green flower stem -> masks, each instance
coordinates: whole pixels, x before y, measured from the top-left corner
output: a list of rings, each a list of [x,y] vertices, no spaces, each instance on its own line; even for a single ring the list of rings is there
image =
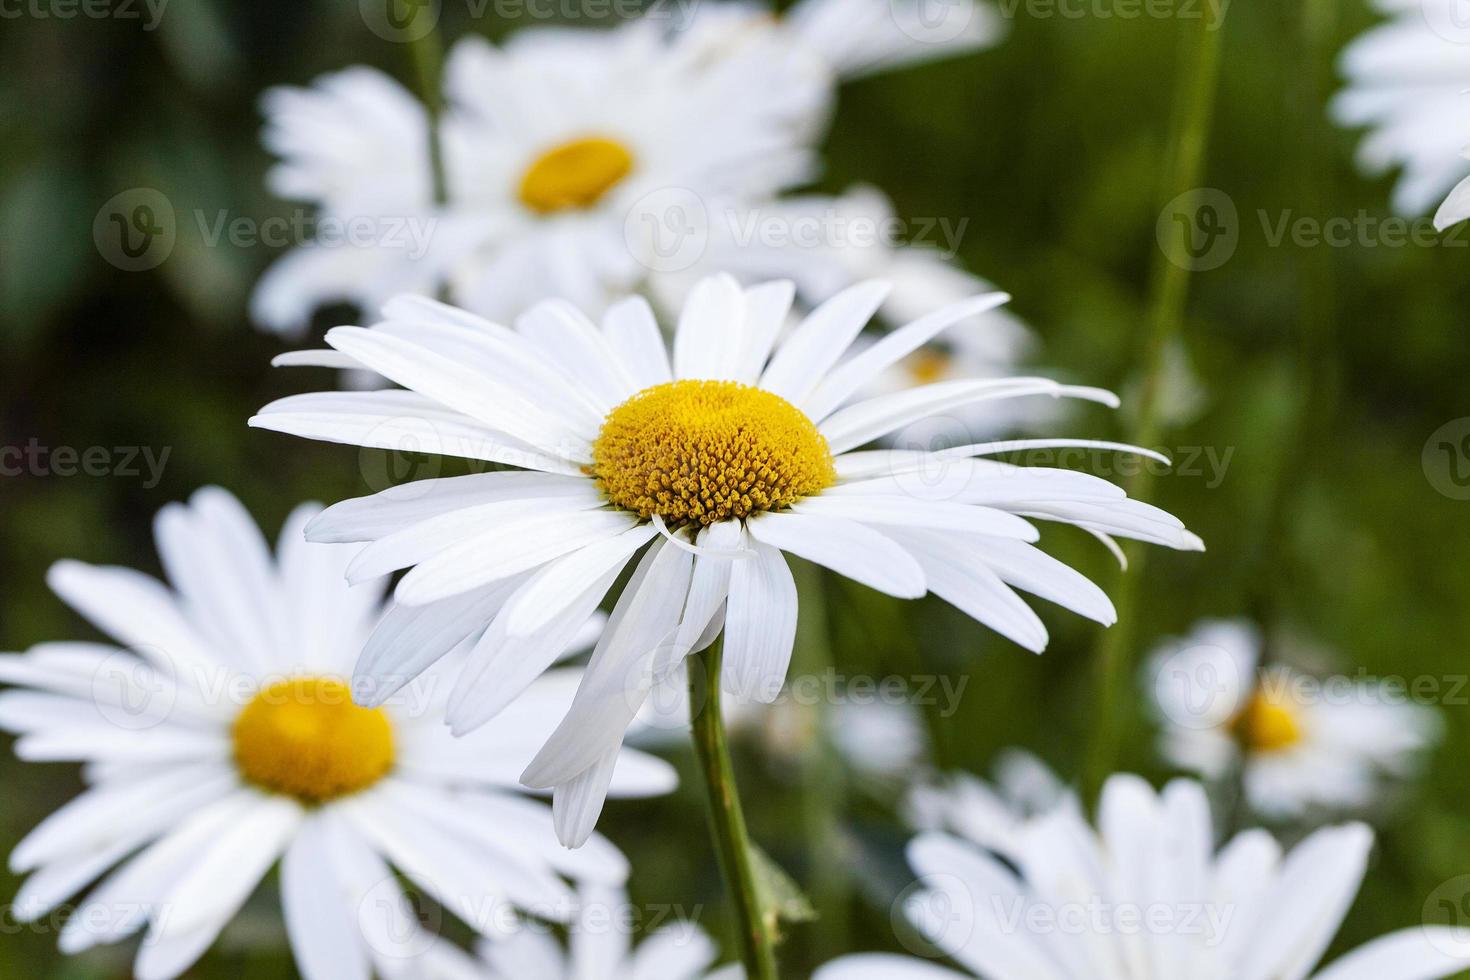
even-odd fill
[[[1115,603],[1119,622],[1102,635],[1098,658],[1099,679],[1095,729],[1086,772],[1086,799],[1093,799],[1116,765],[1128,722],[1124,689],[1133,682],[1133,648],[1136,641],[1135,623],[1140,599],[1146,552],[1142,548],[1128,547],[1130,571],[1121,578]],[[1191,72],[1180,95],[1170,134],[1172,158],[1165,201],[1199,186],[1212,120],[1220,66],[1223,26],[1200,20],[1200,35],[1186,39],[1183,57]],[[1144,356],[1145,372],[1130,442],[1147,447],[1157,442],[1163,431],[1159,405],[1170,343],[1180,331],[1188,299],[1191,272],[1185,264],[1174,262],[1160,249],[1152,275],[1150,311]],[[1146,500],[1151,494],[1153,479],[1150,468],[1143,467],[1127,487],[1133,497]]]
[[[751,847],[735,781],[721,709],[721,674],[723,637],[699,654],[689,672],[691,716],[694,746],[706,787],[710,827],[719,865],[736,910],[741,954],[748,980],[776,980],[775,923],[765,915],[757,885]]]
[[[442,205],[447,202],[447,185],[439,123],[443,108],[442,83],[444,46],[436,25],[421,33],[414,31],[415,37],[408,45],[419,92],[427,111],[429,126],[429,149],[432,172],[434,204]],[[415,4],[415,18],[436,16],[430,4]]]
[[[814,721],[813,738],[802,754],[802,809],[804,833],[813,864],[808,887],[814,906],[821,912],[817,924],[818,958],[826,961],[850,950],[849,913],[852,899],[850,842],[842,826],[847,797],[845,768],[832,741],[832,706],[825,698],[810,707]],[[799,621],[793,665],[803,676],[822,677],[834,668],[830,637],[826,585],[820,568],[806,561],[792,563],[802,614]]]

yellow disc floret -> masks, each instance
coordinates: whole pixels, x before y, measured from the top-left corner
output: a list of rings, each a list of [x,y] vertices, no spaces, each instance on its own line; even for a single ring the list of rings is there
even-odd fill
[[[1262,691],[1257,691],[1245,708],[1231,722],[1232,730],[1240,742],[1249,750],[1255,752],[1272,752],[1284,750],[1297,744],[1302,736],[1301,725],[1293,708],[1269,697]]]
[[[372,786],[392,768],[395,752],[392,726],[381,709],[362,708],[353,703],[348,685],[339,680],[317,677],[300,677],[281,681],[264,688],[239,714],[233,728],[234,759],[243,779],[261,788],[317,805]]]
[[[587,137],[567,142],[545,152],[530,165],[520,181],[519,198],[529,208],[541,214],[548,214],[568,209],[592,207],[614,186],[630,173],[634,164],[633,154],[620,142],[602,137]]]
[[[836,480],[829,445],[809,417],[776,394],[736,382],[683,380],[647,388],[610,411],[593,446],[593,474],[612,503],[645,518],[658,515],[671,525],[709,524],[788,506],[801,498],[818,493]]]

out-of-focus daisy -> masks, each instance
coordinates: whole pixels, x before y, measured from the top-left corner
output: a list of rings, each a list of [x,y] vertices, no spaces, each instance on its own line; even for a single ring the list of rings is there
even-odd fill
[[[1451,192],[1437,211],[1434,219],[1437,229],[1443,230],[1470,217],[1470,177],[1465,177]],[[1470,148],[1462,154],[1470,161]]]
[[[720,57],[742,33],[757,30],[776,30],[815,56],[841,78],[853,78],[991,47],[1002,39],[1006,28],[997,10],[989,4],[972,0],[954,0],[937,7],[921,0],[800,0],[783,12],[773,13],[767,4],[743,2],[699,3],[687,28],[691,45],[702,46],[708,57]]]
[[[281,157],[269,180],[277,194],[318,205],[325,220],[375,219],[387,234],[391,221],[431,231],[421,253],[373,240],[364,247],[313,245],[288,252],[262,279],[254,300],[255,317],[276,330],[299,328],[320,302],[348,299],[369,310],[400,291],[432,294],[443,285],[466,307],[493,317],[513,317],[537,301],[558,296],[595,309],[638,287],[656,258],[646,254],[677,201],[765,199],[815,174],[814,134],[830,109],[831,75],[822,63],[779,31],[747,31],[715,59],[702,56],[652,16],[610,31],[537,28],[520,31],[499,48],[473,35],[452,48],[443,78],[447,109],[440,126],[449,200],[441,207],[433,203],[428,114],[418,101],[384,74],[362,66],[324,77],[310,89],[274,89],[265,98],[267,146]]]
[[[1408,692],[1366,678],[1314,677],[1280,664],[1259,667],[1263,639],[1258,629],[1244,620],[1208,620],[1197,625],[1187,636],[1166,642],[1153,655],[1145,675],[1161,726],[1160,750],[1170,763],[1213,780],[1229,777],[1243,764],[1244,789],[1253,810],[1270,817],[1298,817],[1313,808],[1349,809],[1367,806],[1381,796],[1384,776],[1403,777],[1413,772],[1424,750],[1437,740],[1440,720],[1432,709],[1410,701]]]
[[[923,834],[909,844],[908,859],[919,880],[903,909],[920,934],[970,972],[964,974],[918,959],[876,954],[844,957],[818,970],[813,980],[958,980],[971,975],[990,980],[1279,980],[1430,980],[1450,976],[1470,966],[1470,945],[1454,927],[1416,926],[1373,940],[1313,973],[1346,914],[1363,879],[1373,839],[1370,829],[1357,824],[1321,829],[1287,852],[1264,830],[1245,831],[1217,852],[1208,802],[1200,784],[1181,779],[1158,793],[1137,777],[1117,775],[1105,784],[1095,831],[1074,808],[1060,808],[1022,827],[1019,851],[1006,862],[968,842],[942,834]]]
[[[10,856],[15,873],[31,872],[12,908],[33,921],[104,875],[71,916],[59,939],[71,954],[147,929],[134,969],[142,980],[177,977],[203,954],[279,859],[286,927],[298,966],[307,978],[414,976],[413,962],[437,941],[418,930],[394,870],[465,921],[488,929],[500,903],[563,922],[575,914],[575,896],[563,877],[617,885],[627,874],[626,860],[605,839],[574,855],[556,845],[549,808],[520,794],[516,776],[568,704],[577,682],[576,671],[549,672],[494,722],[459,741],[440,726],[449,686],[441,672],[427,672],[378,708],[357,707],[348,686],[352,665],[380,614],[381,586],[348,587],[343,573],[355,548],[305,543],[303,530],[318,508],[296,509],[283,532],[277,558],[238,501],[212,487],[158,514],[158,548],[172,587],[127,568],[60,562],[48,582],[76,610],[124,646],[55,642],[0,659],[0,680],[20,688],[0,694],[0,727],[19,735],[15,750],[23,760],[86,762],[87,790],[32,830]],[[619,757],[611,791],[636,797],[669,791],[675,776],[664,762],[630,751]],[[456,644],[400,616],[385,627],[442,652]]]
[[[1045,763],[1030,753],[1015,748],[999,753],[994,766],[993,784],[960,770],[939,774],[914,783],[902,804],[905,821],[916,830],[948,832],[1007,856],[1018,848],[1019,832],[1029,821],[1059,807],[1080,808],[1075,795]]]
[[[1398,166],[1403,169],[1393,193],[1393,208],[1402,215],[1417,216],[1429,212],[1470,169],[1460,153],[1470,140],[1470,60],[1465,57],[1470,34],[1454,12],[1458,0],[1379,0],[1378,4],[1392,19],[1366,32],[1343,50],[1339,65],[1348,85],[1331,102],[1331,114],[1340,125],[1371,129],[1359,147],[1358,162],[1365,173],[1380,174]]]
[[[505,937],[481,942],[474,958],[453,947],[440,946],[432,952],[419,980],[740,980],[745,974],[738,964],[711,970],[719,952],[710,937],[690,920],[676,920],[655,929],[635,949],[630,939],[637,924],[637,910],[621,890],[600,886],[580,888],[577,918],[568,925],[569,942],[564,945],[542,925],[526,922]]]
[[[999,464],[982,444],[943,452],[859,450],[907,425],[973,405],[1033,395],[1115,402],[1110,393],[1033,378],[953,381],[848,403],[872,379],[953,324],[1004,302],[1000,293],[976,297],[915,320],[853,358],[843,355],[888,293],[882,282],[859,283],[818,308],[776,345],[793,299],[789,281],[744,288],[718,275],[698,284],[680,317],[671,358],[647,302],[635,297],[615,305],[598,325],[565,302],[540,304],[509,329],[419,297],[393,300],[376,327],[332,329],[322,363],[371,369],[409,390],[295,395],[266,406],[251,425],[329,441],[384,447],[409,434],[427,451],[522,466],[530,472],[497,472],[409,484],[331,507],[308,528],[317,541],[369,541],[348,571],[363,580],[413,565],[395,590],[400,610],[423,628],[464,635],[484,626],[486,597],[514,591],[480,640],[449,704],[450,725],[465,733],[493,716],[563,651],[571,631],[594,610],[635,555],[643,553],[596,649],[572,711],[523,778],[532,787],[554,788],[561,839],[578,843],[594,826],[617,747],[659,676],[724,631],[725,684],[732,693],[770,701],[780,692],[792,650],[798,606],[787,551],[894,596],[915,598],[931,591],[1029,650],[1044,649],[1048,631],[1013,586],[1105,623],[1114,621],[1113,605],[1092,582],[1036,548],[1036,519],[1072,524],[1110,541],[1115,534],[1189,551],[1203,546],[1177,519],[1086,473]],[[434,659],[413,636],[380,629],[357,669],[364,681],[410,677]],[[391,694],[392,684],[372,683],[379,697]]]
[[[998,39],[998,18],[988,5],[956,0],[931,10],[923,0],[803,0],[780,16],[746,3],[699,4],[692,20],[683,24],[656,11],[615,31],[526,28],[498,48],[474,36],[454,45],[443,80],[447,109],[441,124],[447,201],[434,205],[428,115],[417,99],[381,72],[360,66],[322,77],[311,88],[275,88],[264,99],[266,146],[281,159],[268,178],[277,195],[316,205],[323,222],[371,232],[329,244],[314,242],[289,252],[262,278],[252,302],[256,320],[277,331],[299,331],[319,304],[344,300],[372,310],[397,292],[447,293],[456,304],[487,317],[509,319],[539,300],[557,296],[597,313],[616,296],[643,289],[678,306],[701,272],[744,268],[723,258],[753,217],[766,222],[786,217],[780,193],[808,181],[818,170],[816,149],[832,111],[834,79],[984,47]],[[879,275],[897,280],[892,312],[904,323],[903,296],[934,297],[903,286],[947,274],[924,250],[885,247],[868,253],[864,270],[834,259],[829,227],[822,242],[751,279],[790,274],[791,259],[825,270],[802,295],[815,304],[862,277]],[[847,224],[867,222],[870,202],[848,196],[818,199]],[[947,276],[969,295],[978,291],[951,269]]]

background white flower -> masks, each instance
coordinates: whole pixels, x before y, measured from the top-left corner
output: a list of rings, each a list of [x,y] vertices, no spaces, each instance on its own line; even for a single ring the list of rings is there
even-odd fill
[[[1074,794],[1041,759],[1021,749],[1006,749],[995,760],[993,782],[988,782],[961,770],[925,777],[911,786],[901,806],[906,823],[915,830],[947,832],[1007,856],[1018,849],[1021,829],[1031,820],[1062,806],[1080,812],[1080,804]]]
[[[455,915],[488,932],[506,907],[566,922],[577,905],[565,878],[617,885],[629,871],[624,857],[604,838],[574,855],[556,844],[549,808],[520,794],[516,776],[570,702],[579,672],[553,670],[489,725],[458,741],[440,726],[449,686],[441,672],[425,673],[376,710],[354,706],[347,683],[358,653],[381,612],[382,584],[349,587],[342,575],[355,548],[305,543],[303,529],[319,509],[306,505],[293,512],[282,533],[277,559],[240,503],[222,489],[208,488],[157,515],[157,542],[172,588],[131,569],[59,562],[48,577],[55,592],[120,645],[63,641],[0,657],[0,680],[18,687],[0,694],[0,727],[19,735],[15,750],[24,760],[85,762],[88,789],[37,826],[11,853],[11,870],[30,873],[12,908],[25,921],[37,919],[105,874],[61,930],[60,947],[71,954],[147,929],[134,969],[142,980],[177,977],[200,957],[279,859],[285,922],[298,967],[309,980],[353,976],[412,977],[414,962],[438,941],[419,928],[394,869]],[[630,750],[620,757],[610,792],[637,797],[668,792],[676,781],[669,765]]]
[[[1331,102],[1331,115],[1341,126],[1370,128],[1357,150],[1360,169],[1375,176],[1400,166],[1401,173],[1393,192],[1393,209],[1403,216],[1419,216],[1431,211],[1470,169],[1461,152],[1470,142],[1470,60],[1465,56],[1470,33],[1457,26],[1456,0],[1382,0],[1376,5],[1392,18],[1366,32],[1343,50],[1339,67],[1348,84]]]
[[[564,945],[542,925],[526,922],[505,937],[482,940],[475,958],[449,946],[440,946],[431,955],[420,980],[740,980],[745,974],[737,964],[711,970],[719,953],[713,941],[694,921],[680,917],[677,908],[667,923],[659,926],[634,947],[631,939],[640,912],[619,889],[589,885],[578,890],[579,914],[568,926],[569,940]]]
[[[832,112],[834,76],[851,76],[978,49],[998,41],[1000,21],[991,7],[965,0],[894,2],[887,0],[804,0],[779,17],[755,3],[702,3],[686,25],[653,14],[610,32],[531,27],[496,48],[477,36],[463,39],[451,51],[443,81],[448,110],[442,123],[448,202],[433,204],[427,114],[414,96],[374,68],[356,67],[322,77],[310,88],[280,88],[267,93],[265,144],[282,159],[268,177],[278,195],[319,205],[323,220],[376,222],[380,238],[363,246],[309,244],[286,254],[260,279],[252,314],[270,329],[297,334],[324,302],[347,301],[371,311],[397,293],[448,294],[459,306],[493,319],[508,320],[538,301],[555,296],[597,314],[618,296],[644,289],[667,311],[678,311],[695,282],[714,271],[730,271],[748,284],[776,277],[796,278],[803,303],[814,306],[861,279],[882,276],[896,285],[882,312],[890,324],[907,322],[945,297],[958,300],[990,288],[952,263],[957,239],[906,245],[886,198],[873,188],[857,188],[841,196],[780,197],[818,174],[817,147]],[[955,332],[951,348],[916,354],[915,368],[931,372],[951,357],[966,371],[1003,372],[1023,350],[1029,334],[1011,314],[992,310]]]
[[[1263,640],[1259,629],[1245,620],[1202,620],[1187,636],[1166,641],[1152,655],[1144,679],[1161,727],[1160,752],[1171,764],[1215,780],[1233,775],[1244,751],[1244,788],[1252,809],[1271,817],[1301,817],[1313,808],[1348,809],[1368,806],[1382,800],[1385,778],[1409,776],[1440,734],[1439,716],[1430,708],[1410,701],[1410,691],[1365,678],[1313,677],[1281,664],[1259,666]]]
[[[698,284],[680,317],[671,358],[648,303],[635,298],[616,304],[598,325],[567,303],[543,303],[506,328],[419,297],[396,298],[374,328],[335,328],[326,337],[333,350],[293,359],[371,369],[411,390],[296,395],[270,404],[251,420],[253,426],[331,441],[390,447],[411,436],[421,449],[529,468],[408,484],[330,507],[308,530],[318,541],[370,541],[348,569],[360,580],[413,566],[396,588],[397,606],[369,643],[357,672],[380,696],[492,618],[448,704],[450,724],[461,733],[487,721],[554,660],[640,551],[644,551],[597,647],[573,710],[524,776],[528,785],[554,788],[560,834],[573,844],[594,825],[616,748],[653,687],[686,656],[725,632],[724,681],[734,694],[772,700],[785,679],[795,633],[797,599],[786,551],[889,594],[912,599],[931,591],[1029,650],[1044,649],[1048,630],[1014,589],[1029,591],[1107,625],[1115,614],[1098,586],[1035,547],[1037,519],[1073,524],[1108,541],[1113,534],[1187,551],[1204,547],[1176,518],[1082,472],[994,463],[988,444],[924,451],[860,451],[859,447],[947,411],[1028,396],[1068,397],[1115,404],[1110,393],[1033,378],[951,381],[848,403],[872,379],[957,322],[1004,302],[1001,293],[976,297],[922,317],[845,361],[844,354],[889,293],[886,282],[862,282],[817,308],[777,344],[794,297],[791,282],[743,288],[727,275]]]
[[[1158,793],[1136,776],[1116,775],[1105,785],[1095,831],[1074,808],[1061,807],[1024,825],[1011,864],[968,842],[939,833],[920,835],[908,846],[909,861],[919,879],[903,908],[923,935],[970,972],[965,975],[922,960],[886,955],[849,955],[818,970],[813,980],[958,980],[970,974],[989,980],[1304,980],[1319,963],[1348,910],[1363,878],[1374,837],[1362,824],[1320,829],[1288,853],[1264,830],[1244,831],[1217,852],[1208,803],[1200,784],[1180,779]],[[1420,926],[1386,935],[1340,958],[1313,975],[1316,980],[1433,980],[1470,968],[1470,943],[1453,927]]]

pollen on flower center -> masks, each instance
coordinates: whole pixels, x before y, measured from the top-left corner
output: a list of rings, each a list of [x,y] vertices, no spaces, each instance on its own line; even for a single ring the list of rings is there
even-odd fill
[[[1231,722],[1232,731],[1247,748],[1256,752],[1271,752],[1284,750],[1297,744],[1302,736],[1301,727],[1296,714],[1290,706],[1271,699],[1263,692],[1257,691],[1246,706]]]
[[[233,728],[234,759],[243,779],[259,787],[315,804],[352,794],[373,785],[391,769],[395,756],[393,729],[383,710],[362,708],[353,703],[348,685],[340,680],[317,677],[296,677],[265,687],[239,714]]]
[[[632,154],[622,143],[603,137],[588,137],[574,140],[548,150],[535,160],[522,176],[519,189],[520,201],[533,210],[543,215],[574,208],[586,208],[594,205],[614,186],[631,172],[634,162]]]
[[[804,413],[778,395],[737,382],[683,380],[647,388],[610,411],[593,446],[593,474],[612,503],[646,518],[656,514],[671,525],[708,524],[787,506],[834,483],[835,471],[827,441]]]

